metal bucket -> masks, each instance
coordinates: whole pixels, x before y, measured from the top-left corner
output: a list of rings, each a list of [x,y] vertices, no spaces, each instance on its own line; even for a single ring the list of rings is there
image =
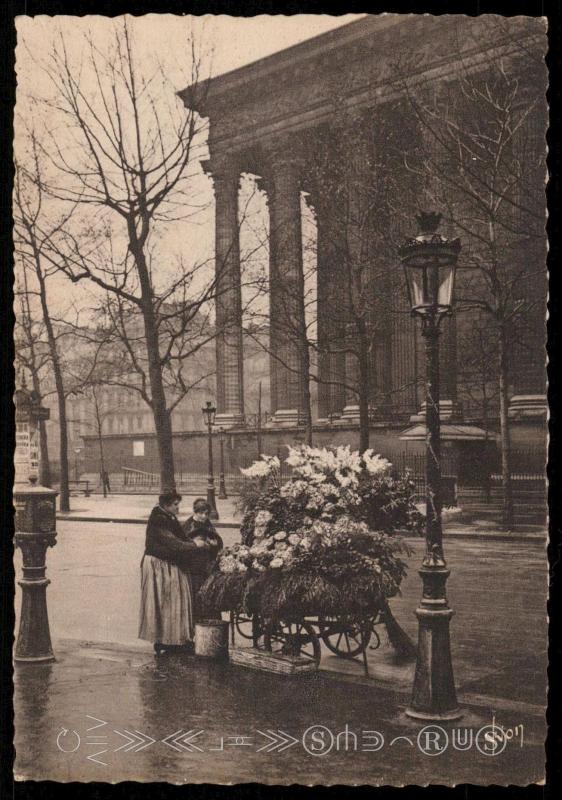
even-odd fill
[[[216,620],[201,620],[195,623],[195,654],[204,658],[217,659],[225,659],[228,655],[228,643],[229,621]]]

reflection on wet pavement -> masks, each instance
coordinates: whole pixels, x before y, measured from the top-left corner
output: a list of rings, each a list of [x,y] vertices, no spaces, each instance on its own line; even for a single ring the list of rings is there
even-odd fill
[[[423,725],[405,719],[392,694],[373,686],[342,682],[320,674],[290,679],[189,657],[154,659],[142,654],[115,653],[109,660],[100,652],[89,652],[67,643],[59,652],[59,661],[49,666],[16,668],[16,774],[32,779],[116,781],[125,780],[184,782],[350,783],[395,784],[458,781],[529,783],[542,775],[544,729],[541,720],[504,715],[502,725],[526,724],[525,758],[513,743],[495,758],[486,757],[475,748],[463,753],[450,747],[438,758],[430,758],[417,748],[416,738]],[[491,721],[491,709],[476,715],[468,713],[462,724],[478,729]],[[384,738],[384,745],[372,749],[375,734]],[[121,669],[116,669],[115,659],[121,660]]]

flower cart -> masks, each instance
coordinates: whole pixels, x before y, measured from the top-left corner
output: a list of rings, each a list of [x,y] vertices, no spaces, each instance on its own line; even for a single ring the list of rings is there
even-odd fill
[[[366,671],[368,670],[365,658],[367,648],[375,650],[380,646],[381,640],[375,627],[384,624],[383,613],[379,610],[370,616],[356,617],[344,614],[325,616],[321,615],[302,617],[291,621],[281,620],[263,620],[257,615],[249,617],[241,611],[231,612],[232,640],[234,644],[234,630],[244,639],[251,640],[255,647],[261,647],[270,651],[302,656],[320,662],[322,641],[331,652],[340,657],[353,659],[360,655],[364,657]]]
[[[401,557],[410,550],[396,532],[406,529],[419,529],[422,519],[413,502],[413,487],[410,480],[393,475],[391,463],[367,450],[362,456],[346,447],[320,449],[303,446],[289,449],[288,463],[292,468],[292,477],[281,486],[278,459],[265,456],[243,472],[246,480],[241,500],[244,515],[241,527],[241,542],[223,551],[214,571],[199,592],[203,605],[231,613],[232,632],[265,651],[320,661],[322,643],[337,656],[348,658],[362,657],[367,671],[366,649],[380,646],[379,627],[385,623],[391,642],[405,655],[412,655],[413,646],[392,617],[387,600],[397,594],[407,566]]]

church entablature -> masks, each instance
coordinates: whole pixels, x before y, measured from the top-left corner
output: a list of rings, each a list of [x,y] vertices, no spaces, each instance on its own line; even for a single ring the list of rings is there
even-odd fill
[[[391,101],[403,92],[405,83],[413,88],[428,81],[454,78],[455,73],[471,64],[478,69],[501,51],[508,53],[517,49],[518,27],[523,37],[543,35],[541,20],[522,20],[518,26],[506,29],[506,37],[490,36],[486,14],[480,17],[389,15],[369,16],[241,68],[209,80],[200,87],[190,86],[178,93],[186,105],[210,120],[209,145],[218,151],[239,150],[262,143],[269,144],[281,133],[307,130],[329,121],[334,114],[334,98],[341,95],[350,111],[371,108],[378,103]]]

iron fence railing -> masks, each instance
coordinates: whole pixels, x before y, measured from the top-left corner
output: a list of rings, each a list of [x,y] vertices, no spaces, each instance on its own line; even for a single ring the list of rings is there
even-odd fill
[[[520,484],[526,481],[537,482],[545,481],[545,452],[539,448],[514,448],[511,452],[512,478]],[[385,455],[392,463],[397,473],[401,475],[408,473],[414,484],[416,500],[421,501],[425,500],[426,486],[426,454],[400,451]],[[123,488],[134,490],[146,489],[151,491],[159,489],[160,477],[157,464],[149,463],[145,471],[125,466],[122,469]],[[441,469],[443,481],[443,501],[445,505],[456,505],[458,479],[457,458],[453,452],[444,451],[441,460]],[[207,485],[207,472],[189,469],[183,460],[179,459],[176,474],[177,488],[185,493],[204,493]],[[239,470],[249,466],[256,460],[254,456],[247,455],[240,458],[237,465],[226,462],[224,474],[226,489],[229,494],[238,494],[248,479]],[[490,449],[483,460],[483,478],[489,480],[493,486],[501,482],[501,454],[495,447]],[[292,476],[292,469],[280,455],[280,482],[285,483]],[[215,485],[218,490],[219,473],[215,464]]]

